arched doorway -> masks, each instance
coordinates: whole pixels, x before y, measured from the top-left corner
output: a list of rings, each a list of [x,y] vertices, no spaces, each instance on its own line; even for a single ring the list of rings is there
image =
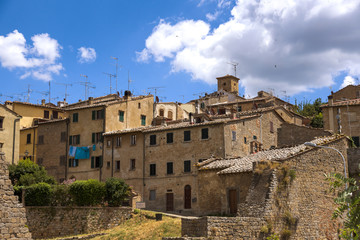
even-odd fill
[[[186,185],[184,188],[184,208],[187,209],[191,209],[191,187],[190,185]]]

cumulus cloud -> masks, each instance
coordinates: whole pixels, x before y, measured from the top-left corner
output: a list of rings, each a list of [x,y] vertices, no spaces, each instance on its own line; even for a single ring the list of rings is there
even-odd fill
[[[5,36],[0,36],[0,60],[2,67],[6,68],[10,70],[19,69],[24,72],[20,78],[23,79],[31,76],[37,79],[48,81],[52,80],[53,74],[59,74],[61,70],[63,70],[62,64],[56,61],[61,57],[59,52],[62,48],[56,40],[51,38],[47,33],[35,35],[31,37],[34,46],[26,45],[26,40],[22,33],[19,33],[17,29],[13,31]]]
[[[78,50],[78,61],[81,63],[90,63],[95,61],[96,59],[96,52],[94,48],[92,48],[80,47]]]
[[[299,1],[291,0],[277,1],[261,0],[257,1],[247,0],[238,0],[231,10],[231,18],[211,30],[209,23],[199,20],[185,20],[172,24],[161,20],[152,33],[146,40],[144,49],[137,53],[137,60],[145,62],[153,60],[157,62],[169,59],[174,73],[182,71],[189,73],[193,79],[201,80],[211,84],[216,84],[216,77],[228,74],[233,74],[232,66],[227,62],[238,62],[237,75],[241,80],[240,82],[245,89],[247,95],[255,95],[258,90],[266,90],[273,87],[278,91],[286,90],[291,95],[335,84],[332,78],[342,71],[346,71],[351,76],[360,76],[360,32],[357,27],[360,20],[360,2],[356,0],[309,0]]]
[[[342,85],[340,86],[340,90],[341,89],[349,85],[356,85],[356,79],[351,76],[346,76],[343,81]]]

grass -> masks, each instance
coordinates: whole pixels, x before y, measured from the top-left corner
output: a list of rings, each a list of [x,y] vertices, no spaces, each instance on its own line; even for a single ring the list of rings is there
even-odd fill
[[[157,221],[155,216],[156,212],[141,210],[140,212],[136,211],[132,214],[132,218],[128,220],[124,223],[114,228],[95,233],[79,235],[77,237],[100,233],[106,234],[90,238],[93,240],[111,240],[115,239],[122,240],[133,240],[148,239],[155,240],[162,239],[162,237],[181,237],[181,219],[168,217],[164,215],[163,216],[161,221]]]

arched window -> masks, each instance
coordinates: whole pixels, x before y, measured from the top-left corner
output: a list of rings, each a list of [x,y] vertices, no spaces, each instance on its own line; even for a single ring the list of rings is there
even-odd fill
[[[159,115],[163,117],[164,115],[164,109],[160,109],[159,114]]]
[[[173,119],[173,115],[172,111],[168,111],[168,118],[172,120]]]
[[[184,208],[187,209],[191,209],[191,187],[190,185],[186,185],[184,188]]]

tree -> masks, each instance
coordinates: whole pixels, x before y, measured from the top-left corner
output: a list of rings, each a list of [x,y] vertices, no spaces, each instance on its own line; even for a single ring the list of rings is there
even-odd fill
[[[48,175],[47,172],[44,167],[40,166],[29,159],[24,159],[26,160],[22,160],[16,165],[10,165],[9,168],[9,176],[14,186],[30,186],[30,185],[42,182],[50,184],[54,184],[56,183],[53,177]]]
[[[359,188],[354,178],[345,178],[342,174],[337,173],[327,176],[326,174],[326,178],[330,184],[330,191],[337,193],[334,201],[338,207],[333,213],[332,219],[336,219],[339,218],[344,219],[344,227],[345,228],[341,229],[340,236],[345,239],[360,239],[360,195]]]
[[[307,117],[311,119],[311,121],[310,125],[313,127],[318,128],[322,128],[323,126],[323,116],[321,112],[321,107],[320,107],[323,103],[322,104],[321,98],[317,98],[312,104],[310,101],[306,100],[303,101],[298,104],[295,103],[295,112],[296,112],[301,115]]]

